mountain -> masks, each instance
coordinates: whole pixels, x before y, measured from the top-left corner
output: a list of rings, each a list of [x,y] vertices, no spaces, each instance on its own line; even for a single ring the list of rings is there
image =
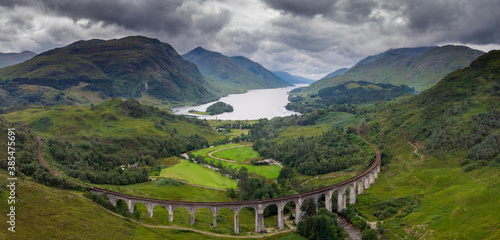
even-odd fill
[[[274,75],[275,75],[282,80],[287,82],[291,84],[309,84],[315,81],[310,79],[309,79],[299,76],[293,75],[287,72],[281,71],[273,71]]]
[[[32,58],[36,55],[36,53],[29,51],[24,51],[20,53],[0,53],[0,68],[20,63]]]
[[[377,83],[390,83],[396,85],[404,84],[414,88],[418,91],[422,91],[435,85],[441,79],[449,73],[455,70],[465,67],[472,61],[484,53],[464,46],[456,46],[449,45],[441,47],[430,47],[412,48],[392,49],[380,54],[368,57],[360,61],[352,68],[344,74],[320,80],[314,83],[307,89],[303,92],[309,93],[318,92],[320,89],[333,86],[343,82],[356,81],[367,81]]]
[[[427,47],[405,48],[394,49],[390,49],[382,53],[375,55],[366,57],[354,65],[357,66],[362,66],[375,61],[383,58],[389,55],[399,55],[406,56],[417,57],[432,49],[438,47],[436,46],[429,46]]]
[[[1,86],[4,92],[8,92],[11,102],[23,102],[47,104],[79,102],[88,102],[95,98],[106,99],[112,97],[138,98],[155,99],[164,103],[198,103],[212,101],[218,98],[206,88],[207,82],[194,64],[185,60],[168,44],[155,39],[139,36],[133,36],[120,39],[78,41],[62,48],[58,48],[42,53],[23,63],[7,67],[0,70]],[[4,93],[0,92],[0,97],[6,97]],[[46,92],[51,92],[48,97]]]
[[[233,93],[253,89],[273,88],[289,86],[292,85],[280,79],[271,72],[259,64],[241,56],[233,57],[228,57],[217,52],[209,51],[200,47],[198,47],[183,55],[185,59],[196,64],[201,73],[213,80],[213,84]]]
[[[329,74],[322,78],[320,79],[330,78],[334,76],[341,75],[348,71],[350,69],[346,68],[342,68],[340,69],[339,69]]]

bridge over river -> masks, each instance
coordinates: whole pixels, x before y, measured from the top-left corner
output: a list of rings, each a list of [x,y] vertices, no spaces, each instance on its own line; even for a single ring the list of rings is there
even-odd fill
[[[356,132],[375,150],[376,158],[372,165],[367,169],[354,177],[339,183],[309,192],[293,195],[260,200],[225,202],[200,202],[178,201],[148,198],[124,194],[96,187],[90,187],[88,191],[100,195],[105,194],[115,207],[119,199],[126,202],[129,208],[129,212],[133,213],[135,203],[143,203],[147,208],[149,217],[153,217],[153,208],[157,205],[162,206],[168,210],[169,215],[168,220],[172,223],[174,216],[174,210],[181,207],[185,208],[191,213],[191,224],[195,223],[195,213],[198,209],[205,208],[211,210],[213,217],[213,228],[217,225],[216,217],[219,210],[224,208],[228,208],[234,210],[234,232],[239,234],[239,213],[242,208],[249,207],[255,209],[255,232],[262,232],[264,229],[264,209],[268,206],[277,204],[278,214],[277,224],[280,231],[284,228],[284,216],[283,211],[286,204],[290,202],[295,203],[295,222],[298,224],[301,219],[301,208],[306,199],[312,199],[315,203],[317,208],[319,199],[324,195],[327,210],[332,212],[332,199],[336,191],[337,201],[337,211],[339,212],[346,208],[346,195],[349,194],[349,204],[356,204],[356,194],[362,194],[364,190],[370,187],[378,177],[380,171],[381,157],[380,151],[360,133],[360,129],[360,123]]]

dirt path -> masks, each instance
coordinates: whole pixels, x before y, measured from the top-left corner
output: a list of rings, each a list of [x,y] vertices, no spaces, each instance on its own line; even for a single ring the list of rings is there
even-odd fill
[[[416,163],[421,162],[419,161],[423,160],[424,156],[418,153],[418,149],[417,146],[416,146],[409,141],[407,143],[413,147],[415,148],[415,149],[414,153],[418,156],[420,157],[419,160],[418,159]]]
[[[61,174],[54,170],[47,164],[46,163],[43,159],[42,154],[42,147],[43,143],[40,137],[38,136],[37,135],[37,140],[39,144],[38,151],[38,158],[41,164],[47,168],[48,168],[51,173],[55,175],[62,176]]]
[[[267,234],[263,234],[250,236],[245,236],[229,235],[219,234],[211,232],[200,230],[185,227],[175,226],[177,225],[169,226],[163,226],[151,225],[140,222],[123,216],[113,212],[94,202],[76,193],[72,193],[75,195],[95,205],[108,213],[120,218],[136,223],[142,226],[150,228],[173,229],[190,231],[207,235],[219,237],[230,238],[239,238],[243,239],[252,238],[262,238],[279,234],[290,232],[294,230],[296,228],[289,230],[285,230]]]
[[[296,227],[291,224],[293,224],[293,220],[289,220],[288,217],[285,221],[285,222],[290,229],[291,231],[295,231],[296,229]]]

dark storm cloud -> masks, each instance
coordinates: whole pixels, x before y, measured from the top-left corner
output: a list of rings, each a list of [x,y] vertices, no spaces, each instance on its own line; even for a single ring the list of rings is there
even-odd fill
[[[306,16],[311,17],[319,14],[326,15],[331,11],[336,2],[337,1],[331,0],[326,0],[310,1],[306,4],[301,0],[264,0],[265,3],[272,8],[282,11],[296,15],[302,16]]]
[[[275,70],[283,70],[320,77],[341,67],[350,67],[365,56],[377,54],[391,48],[452,44],[468,44],[486,51],[500,47],[500,22],[497,17],[500,10],[500,0],[323,0],[305,1],[299,0],[127,0],[0,0],[0,52],[31,50],[38,52],[66,45],[77,40],[94,38],[105,39],[119,38],[132,35],[142,35],[159,39],[172,45],[179,53],[185,53],[199,46],[231,56],[243,55],[259,62],[268,68]]]
[[[408,28],[417,34],[427,34],[436,35],[439,40],[444,41],[454,41],[464,43],[483,44],[496,43],[500,43],[500,23],[499,19],[500,7],[500,0],[465,1],[449,0],[443,0],[439,1],[431,0],[424,0],[420,1],[410,1],[404,13],[408,20]]]
[[[357,23],[367,21],[372,11],[377,5],[376,3],[370,0],[329,0],[309,1],[305,2],[300,0],[263,0],[268,6],[274,9],[297,16],[312,17],[320,15],[333,20],[348,23]]]
[[[88,19],[94,22],[102,22],[106,24],[114,24],[130,30],[143,31],[159,31],[167,33],[173,36],[187,32],[192,31],[195,25],[197,31],[212,33],[220,30],[229,23],[230,17],[229,11],[223,9],[207,13],[201,12],[199,8],[195,6],[183,5],[183,0],[153,1],[142,1],[124,0],[112,1],[90,0],[68,1],[70,0],[55,0],[33,1],[26,0],[16,1],[7,1],[1,0],[0,5],[8,7],[21,6],[37,6],[43,11],[47,13],[68,17],[74,20],[84,19]],[[202,22],[195,22],[196,15]]]

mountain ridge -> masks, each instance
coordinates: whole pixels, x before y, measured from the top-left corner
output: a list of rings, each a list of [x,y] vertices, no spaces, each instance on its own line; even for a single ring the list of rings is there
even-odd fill
[[[390,83],[395,85],[404,84],[414,88],[418,91],[422,91],[431,87],[450,72],[465,67],[484,52],[463,46],[446,45],[441,47],[426,47],[411,49],[413,48],[392,49],[377,55],[368,57],[360,61],[348,71],[343,74],[328,78],[322,79],[314,83],[308,88],[303,91],[306,93],[314,93],[325,87],[330,87],[343,82],[356,81],[368,81],[376,83]]]
[[[342,68],[340,69],[339,69],[333,72],[328,74],[320,79],[321,81],[321,79],[330,78],[335,76],[344,74],[345,72],[349,71],[349,68]]]
[[[94,39],[78,41],[61,48],[57,48],[44,52],[25,62],[0,69],[0,79],[4,80],[4,89],[8,81],[20,88],[26,85],[31,86],[43,86],[52,88],[59,92],[66,91],[65,96],[69,88],[84,85],[79,87],[79,91],[96,92],[104,99],[112,97],[138,98],[148,96],[167,103],[200,103],[216,100],[218,97],[207,89],[207,82],[194,64],[182,58],[171,45],[158,40],[141,36],[132,36],[119,39],[105,40]],[[19,91],[15,89],[10,89],[11,97],[20,97]],[[76,101],[63,97],[66,103]],[[45,102],[62,102],[58,100]]]
[[[313,82],[314,82],[314,80],[306,78],[299,76],[293,75],[287,72],[283,71],[272,71],[277,77],[291,84],[309,84]]]
[[[252,89],[273,88],[290,86],[290,84],[280,79],[270,71],[266,69],[261,65],[243,56],[228,57],[218,52],[207,50],[201,47],[198,47],[183,55],[182,55],[185,59],[194,63],[198,68],[202,74],[212,79],[215,84],[225,87],[230,93],[236,93],[247,90]]]

